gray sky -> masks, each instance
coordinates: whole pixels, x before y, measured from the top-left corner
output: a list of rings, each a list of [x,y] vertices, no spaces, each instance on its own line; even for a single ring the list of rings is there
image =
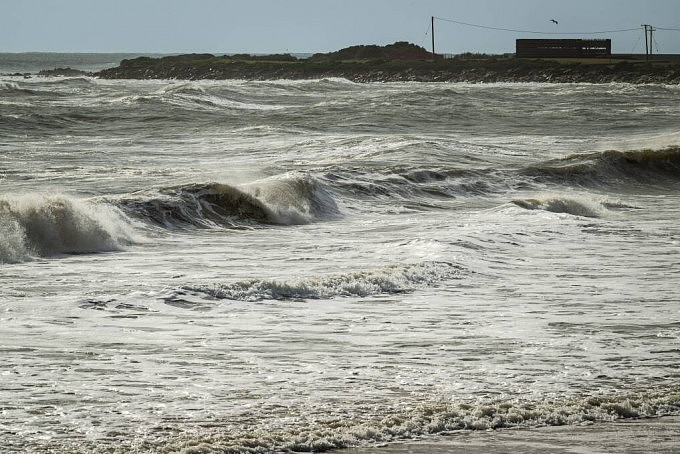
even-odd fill
[[[501,28],[555,32],[584,32],[636,28],[645,22],[659,27],[680,29],[680,0],[333,0],[0,0],[0,52],[50,51],[55,52],[151,52],[164,53],[187,52],[251,52],[256,53],[333,51],[353,44],[385,44],[403,40],[430,47],[429,25],[431,16]],[[468,51],[494,53],[513,52],[515,39],[538,37],[530,34],[479,29],[441,21],[435,24],[438,52],[459,53]],[[612,37],[614,53],[644,52],[644,37],[640,27],[635,31],[583,37]],[[654,34],[659,50],[665,53],[680,53],[680,31],[660,30]],[[548,20],[555,18],[557,26]]]

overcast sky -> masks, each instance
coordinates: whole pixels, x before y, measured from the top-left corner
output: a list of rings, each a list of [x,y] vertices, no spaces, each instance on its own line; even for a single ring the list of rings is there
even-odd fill
[[[385,44],[405,40],[430,48],[430,16],[501,28],[567,33],[637,28],[644,22],[658,27],[680,29],[680,0],[333,0],[0,0],[0,52],[50,51],[55,52],[130,52],[153,53],[202,52],[222,53],[231,52],[265,53],[333,51],[353,44]],[[468,51],[493,53],[514,52],[514,39],[540,37],[531,34],[480,29],[439,21],[435,25],[438,52],[459,53]],[[614,53],[644,52],[644,35],[640,28],[634,31],[582,37],[612,38]],[[680,31],[658,30],[654,37],[661,52],[680,53]]]

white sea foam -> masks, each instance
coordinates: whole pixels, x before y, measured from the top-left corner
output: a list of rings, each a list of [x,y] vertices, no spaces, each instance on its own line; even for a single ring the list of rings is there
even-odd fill
[[[22,90],[22,86],[21,88],[18,83],[10,81],[0,81],[0,90],[13,90],[15,91]]]
[[[334,418],[306,420],[304,416],[296,419],[297,424],[290,427],[252,427],[218,432],[206,430],[152,437],[147,442],[154,446],[157,452],[191,454],[207,453],[321,452],[350,447],[417,439],[435,435],[456,432],[587,424],[595,422],[608,422],[629,418],[640,418],[664,416],[674,416],[680,414],[680,395],[676,393],[664,394],[625,394],[567,400],[550,400],[539,402],[524,400],[501,400],[482,399],[466,402],[429,402],[407,411],[396,411],[383,416],[364,420],[338,420]],[[130,452],[132,447],[124,445],[114,452]]]
[[[416,288],[435,284],[441,281],[458,277],[461,272],[461,268],[450,263],[442,262],[426,262],[417,264],[388,266],[378,269],[304,278],[287,281],[280,281],[255,279],[226,284],[219,283],[212,285],[188,285],[181,287],[183,291],[202,293],[213,298],[247,301],[294,299],[323,299],[341,296],[354,296],[363,297],[380,294],[395,294],[409,292]]]

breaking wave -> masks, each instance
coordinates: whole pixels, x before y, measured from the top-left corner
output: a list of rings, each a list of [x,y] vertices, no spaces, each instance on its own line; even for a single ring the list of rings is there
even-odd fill
[[[246,185],[236,186],[217,183],[191,184],[161,189],[152,193],[146,192],[130,197],[120,199],[114,202],[129,215],[162,227],[171,228],[202,227],[207,228],[219,226],[236,228],[256,224],[297,225],[309,223],[316,220],[337,215],[339,211],[333,199],[318,181],[310,176],[294,173],[290,173],[257,181]]]
[[[353,296],[364,297],[372,295],[405,293],[415,289],[460,276],[461,267],[445,262],[427,262],[419,264],[388,266],[380,269],[322,276],[285,281],[252,279],[228,284],[200,285],[188,285],[181,287],[181,291],[199,293],[206,295],[212,298],[246,301],[304,299],[322,299],[343,296]]]
[[[15,82],[9,81],[0,81],[0,95],[7,94],[36,94],[36,92],[30,89],[25,88]]]
[[[515,200],[511,203],[515,205],[528,210],[542,210],[557,213],[563,213],[582,217],[599,218],[608,211],[608,207],[613,205],[605,202],[600,202],[555,196],[542,199],[529,199]]]
[[[11,263],[24,261],[36,256],[47,256],[112,251],[120,250],[123,246],[134,242],[134,236],[131,228],[122,215],[114,208],[106,205],[61,195],[32,194],[23,196],[8,196],[0,197],[0,262]]]
[[[562,159],[553,160],[529,167],[522,172],[526,175],[535,177],[542,181],[581,185],[596,185],[623,183],[654,184],[680,181],[680,147],[674,146],[659,150],[617,151],[609,151],[572,155]]]

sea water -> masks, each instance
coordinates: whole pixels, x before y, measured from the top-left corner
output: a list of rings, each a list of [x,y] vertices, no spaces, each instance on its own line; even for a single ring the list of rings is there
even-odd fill
[[[680,308],[678,295],[680,256],[680,87],[659,85],[381,83],[356,84],[340,79],[297,81],[146,81],[2,76],[0,86],[0,443],[4,452],[280,452],[370,445],[460,431],[585,424],[595,421],[680,414]]]

